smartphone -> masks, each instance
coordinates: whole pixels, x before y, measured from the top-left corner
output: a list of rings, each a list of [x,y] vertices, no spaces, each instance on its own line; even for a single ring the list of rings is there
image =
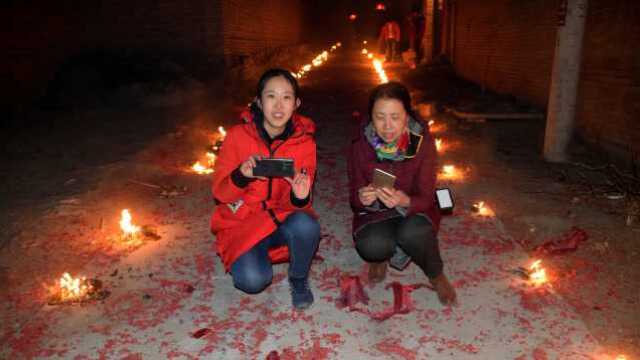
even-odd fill
[[[454,203],[453,196],[449,188],[437,188],[435,193],[436,195],[436,200],[439,208],[441,212],[447,213],[452,212],[454,207]]]
[[[372,185],[376,188],[386,188],[393,189],[395,184],[396,176],[390,173],[380,169],[375,168],[373,172]]]
[[[293,177],[295,173],[294,168],[294,163],[293,159],[289,158],[266,158],[256,161],[256,167],[253,168],[253,176],[274,177]]]

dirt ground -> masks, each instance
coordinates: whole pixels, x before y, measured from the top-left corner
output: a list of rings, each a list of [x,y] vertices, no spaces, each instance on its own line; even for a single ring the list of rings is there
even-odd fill
[[[235,122],[233,116],[239,105],[223,92],[192,81],[163,92],[127,93],[127,104],[120,103],[121,92],[106,106],[29,113],[30,120],[47,125],[3,135],[6,157],[1,166],[0,295],[3,299],[2,320],[13,327],[3,329],[0,339],[10,339],[14,329],[29,325],[29,311],[39,311],[33,299],[44,299],[53,274],[78,273],[90,266],[109,266],[138,250],[114,245],[107,235],[115,232],[120,208],[131,207],[138,223],[155,223],[169,226],[180,217],[207,217],[211,209],[207,178],[187,173],[188,166],[201,157],[209,143],[212,130]],[[451,161],[469,170],[470,178],[452,188],[457,202],[464,205],[482,199],[493,208],[513,240],[534,256],[535,247],[576,227],[584,230],[589,237],[572,253],[540,257],[554,279],[554,289],[576,309],[602,346],[626,354],[631,359],[640,357],[640,224],[625,225],[625,200],[612,200],[593,187],[602,182],[601,175],[576,166],[545,164],[540,155],[544,126],[543,122],[508,120],[469,123],[442,112],[432,117],[448,130],[440,136],[453,151],[441,157],[441,163]],[[412,86],[415,103],[434,101],[446,105],[475,90],[439,70],[430,72],[420,68],[412,73],[400,65],[389,69],[392,78],[403,78]],[[365,111],[366,92],[340,84],[340,78],[325,74],[306,83],[303,89],[313,98],[314,91],[331,94],[326,86],[342,89],[328,96],[330,102],[344,105],[348,98],[355,110]],[[185,186],[201,206],[183,207],[180,198],[163,198],[152,188],[139,183]],[[321,117],[330,117],[333,108],[315,104],[304,104],[302,111]],[[29,329],[34,340],[22,337],[16,346],[25,349],[35,346],[43,329]],[[576,147],[575,160],[585,163],[601,158],[582,147]],[[318,149],[325,156],[339,156],[337,149]],[[163,218],[175,206],[175,218]],[[148,209],[143,216],[135,212],[136,207]],[[326,131],[320,123],[319,136]],[[483,199],[472,198],[483,193]]]
[[[461,146],[463,155],[450,159],[473,167],[476,178],[469,181],[467,186],[457,189],[461,198],[467,193],[486,192],[485,201],[493,205],[498,216],[514,239],[534,257],[536,247],[577,227],[586,231],[589,239],[579,245],[575,252],[543,257],[543,261],[558,278],[554,285],[557,291],[575,307],[598,340],[607,347],[620,349],[632,358],[640,358],[640,223],[640,219],[635,218],[630,226],[626,222],[630,211],[628,199],[608,198],[608,192],[616,190],[607,184],[609,169],[591,170],[611,163],[607,156],[575,141],[570,150],[573,164],[550,164],[541,159],[545,125],[543,120],[488,120],[484,122],[472,122],[456,118],[443,109],[461,103],[466,105],[481,103],[487,98],[500,98],[496,95],[483,95],[479,88],[454,77],[446,67],[428,68],[424,67],[411,72],[403,72],[405,81],[414,87],[414,102],[436,102],[442,111],[433,118],[446,121],[448,134],[441,136],[445,141],[451,135],[463,141],[452,146]]]

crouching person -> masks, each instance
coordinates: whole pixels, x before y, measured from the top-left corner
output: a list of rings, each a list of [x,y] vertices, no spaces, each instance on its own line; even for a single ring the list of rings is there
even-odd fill
[[[373,283],[384,280],[388,263],[401,268],[412,260],[429,279],[443,305],[456,303],[456,293],[444,273],[437,235],[440,217],[435,200],[436,162],[436,150],[434,141],[424,123],[418,119],[412,111],[409,91],[401,83],[391,82],[374,88],[369,101],[369,121],[363,124],[350,148],[348,168],[351,206],[354,213],[353,229],[356,251],[369,265],[369,278]]]
[[[216,249],[226,268],[231,274],[235,287],[249,294],[259,293],[271,283],[273,274],[272,264],[289,261],[288,275],[293,308],[306,309],[313,303],[314,298],[309,285],[308,275],[314,254],[317,249],[320,235],[320,228],[312,207],[312,187],[316,170],[316,146],[314,138],[315,125],[311,120],[295,113],[300,104],[297,82],[290,72],[282,69],[272,69],[265,72],[259,80],[256,97],[250,108],[241,115],[243,123],[232,127],[228,132],[215,165],[213,188],[213,194],[218,204],[213,214],[211,225],[216,237]],[[288,160],[271,162],[271,166],[265,166],[265,160],[275,158]]]

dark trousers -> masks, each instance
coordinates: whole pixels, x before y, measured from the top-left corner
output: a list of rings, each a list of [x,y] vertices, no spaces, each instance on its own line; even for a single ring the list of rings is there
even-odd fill
[[[397,217],[366,225],[355,234],[355,242],[358,253],[366,262],[380,262],[388,260],[393,256],[396,246],[400,247],[411,259],[414,263],[420,267],[428,278],[432,279],[440,275],[443,270],[443,263],[441,258],[437,236],[434,235],[431,221],[425,216],[419,214],[406,217]]]
[[[317,249],[320,236],[320,227],[318,221],[302,211],[296,211],[287,217],[277,230],[240,256],[231,266],[231,272],[234,284],[239,289],[248,293],[259,293],[270,284],[273,276],[272,265],[268,253],[269,248],[287,245],[290,254],[289,263],[289,278],[306,279],[308,275],[313,257]]]

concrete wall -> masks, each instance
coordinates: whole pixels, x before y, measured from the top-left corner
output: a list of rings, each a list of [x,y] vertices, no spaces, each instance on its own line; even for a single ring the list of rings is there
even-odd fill
[[[48,83],[63,64],[73,57],[90,52],[140,53],[153,58],[169,58],[188,68],[192,67],[199,71],[206,71],[213,67],[220,68],[221,61],[225,58],[241,57],[265,50],[298,44],[302,37],[303,0],[124,0],[94,1],[67,0],[63,1],[28,0],[18,1],[9,0],[0,5],[0,46],[4,55],[0,59],[0,104],[12,106],[28,104],[46,91]]]
[[[460,76],[500,93],[511,94],[543,107],[547,105],[560,0],[521,1],[517,0],[455,0],[454,5],[453,33],[454,40],[452,52],[455,69]],[[640,154],[640,55],[636,45],[640,43],[640,2],[632,0],[609,1],[605,0],[589,0],[577,104],[576,124],[579,135],[587,141],[624,157]]]

